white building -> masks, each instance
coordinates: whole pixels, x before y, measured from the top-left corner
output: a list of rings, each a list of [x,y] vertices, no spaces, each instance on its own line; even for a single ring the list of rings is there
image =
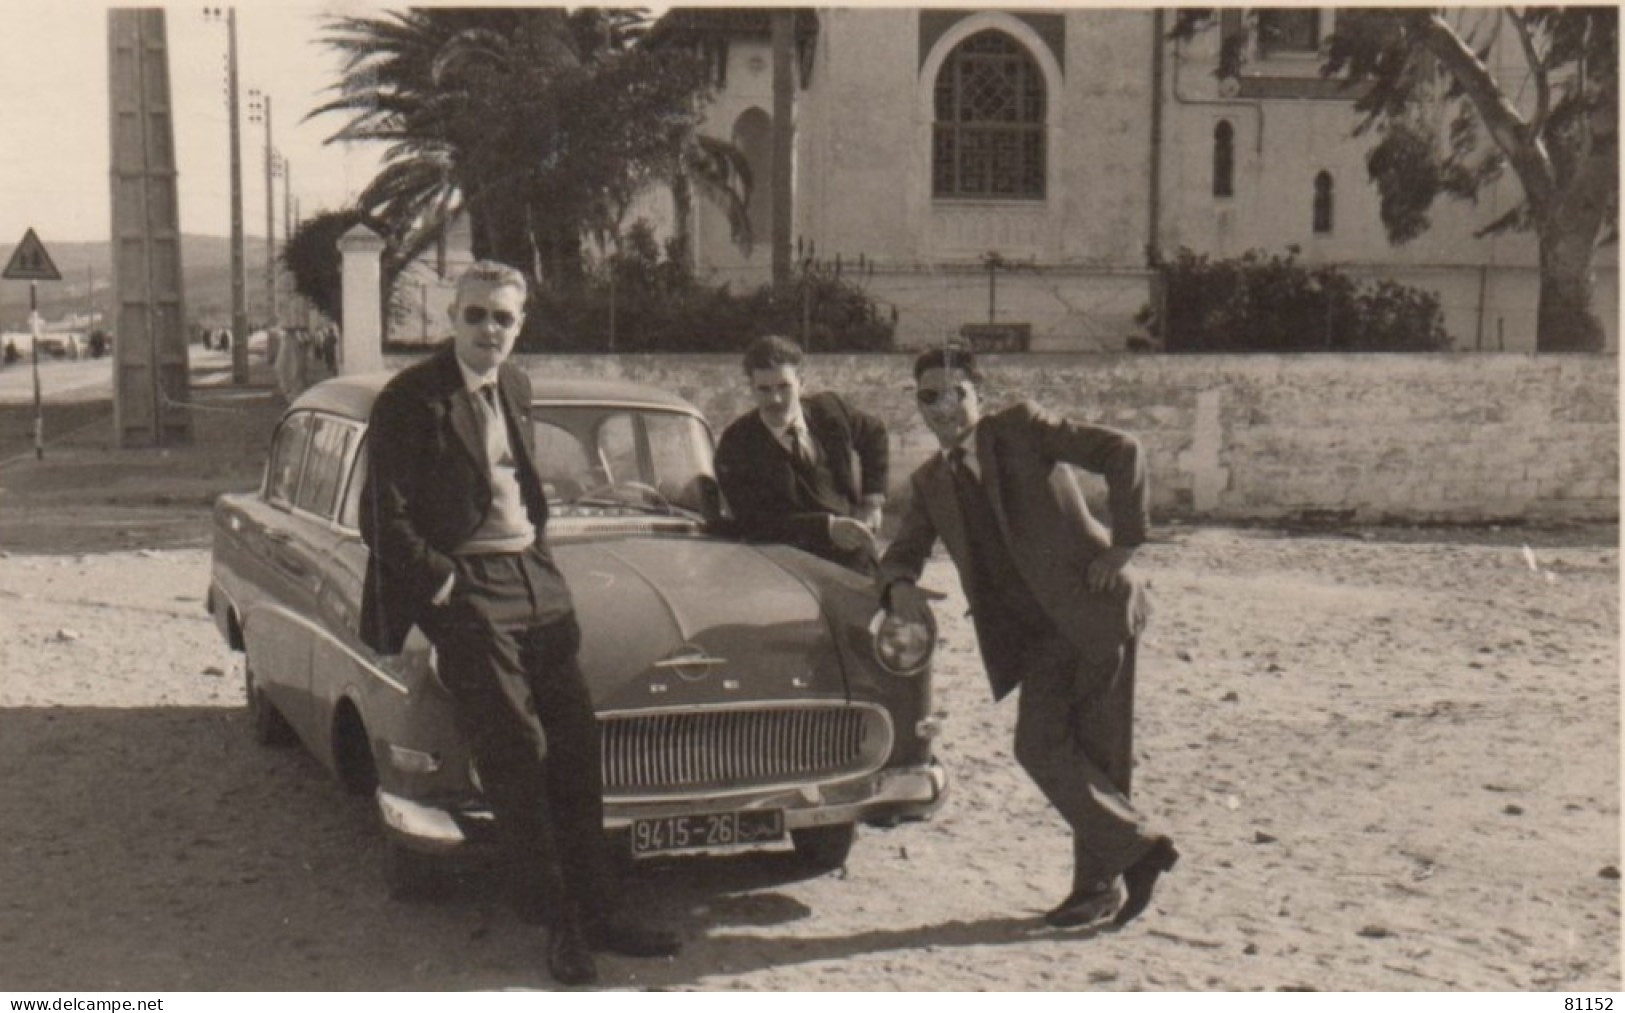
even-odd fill
[[[1167,39],[1171,9],[1052,7],[1029,10],[858,8],[803,10],[797,15],[792,228],[802,252],[853,271],[861,261],[868,290],[897,311],[899,343],[918,346],[990,321],[1030,325],[1032,349],[1121,349],[1138,330],[1133,316],[1152,297],[1146,250],[1187,248],[1218,257],[1298,247],[1304,264],[1333,264],[1356,277],[1385,277],[1438,292],[1457,349],[1533,350],[1538,283],[1533,235],[1473,236],[1522,196],[1510,172],[1474,206],[1443,200],[1434,205],[1432,229],[1404,247],[1388,243],[1364,160],[1372,140],[1352,136],[1357,120],[1349,92],[1320,77],[1317,50],[1338,16],[1333,8],[1227,10],[1224,27],[1185,43]],[[748,248],[732,241],[721,211],[701,204],[694,231],[696,263],[708,278],[757,285],[770,277],[773,78],[769,11],[737,8],[682,11],[711,59],[717,87],[703,130],[736,143],[750,158],[757,184],[750,214],[756,239]],[[1596,308],[1617,350],[1618,252],[1610,246],[1599,253]],[[1221,34],[1247,31],[1250,57],[1238,79],[1215,76]],[[1514,97],[1523,91],[1515,49],[1491,55],[1491,68]],[[1463,9],[1462,19],[1494,16],[1489,9]]]

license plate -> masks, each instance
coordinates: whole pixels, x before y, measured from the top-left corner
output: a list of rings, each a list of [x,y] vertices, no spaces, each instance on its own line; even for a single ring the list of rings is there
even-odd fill
[[[630,831],[633,855],[645,855],[675,851],[721,847],[777,841],[784,837],[785,829],[782,809],[740,811],[634,820]]]

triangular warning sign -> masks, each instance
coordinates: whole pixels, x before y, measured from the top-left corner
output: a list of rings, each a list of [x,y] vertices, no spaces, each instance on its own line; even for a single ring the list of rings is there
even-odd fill
[[[8,280],[61,281],[61,275],[35,231],[30,227],[15,250],[0,277]]]

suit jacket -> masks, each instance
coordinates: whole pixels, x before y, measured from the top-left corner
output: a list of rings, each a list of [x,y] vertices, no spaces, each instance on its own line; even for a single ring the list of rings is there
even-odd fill
[[[739,533],[746,538],[792,544],[825,556],[837,551],[828,537],[828,516],[851,516],[858,510],[864,495],[885,493],[889,468],[889,449],[885,425],[880,419],[849,407],[833,392],[819,392],[801,400],[810,439],[817,444],[831,476],[835,496],[815,503],[805,481],[799,477],[790,455],[755,410],[732,421],[719,440],[715,463],[719,485],[734,513]],[[861,475],[854,473],[853,453],[861,464]]]
[[[403,369],[386,384],[373,405],[368,432],[368,468],[361,504],[361,535],[371,550],[364,586],[360,635],[363,642],[384,654],[398,653],[408,632],[455,569],[449,554],[476,532],[492,502],[491,474],[480,419],[449,342],[428,358]],[[529,378],[518,367],[506,362],[499,369],[497,385],[508,427],[524,504],[544,555],[548,507],[536,467]]]
[[[1135,437],[1107,427],[1070,422],[1026,401],[982,418],[973,433],[981,474],[1003,539],[1021,576],[1058,631],[1080,648],[1085,662],[1114,663],[1121,645],[1139,633],[1150,613],[1144,580],[1130,568],[1124,570],[1125,581],[1110,592],[1090,592],[1084,579],[1089,563],[1111,545],[1136,546],[1147,534],[1149,491],[1143,450]],[[898,580],[916,581],[939,536],[957,567],[973,613],[1002,589],[977,586],[966,527],[947,462],[939,453],[927,461],[911,477],[911,499],[897,535],[882,557],[877,579],[883,590]],[[977,629],[995,700],[1007,695],[1022,679],[1018,658],[1002,653]],[[1062,463],[1097,473],[1107,479],[1111,531],[1090,513],[1073,474]]]

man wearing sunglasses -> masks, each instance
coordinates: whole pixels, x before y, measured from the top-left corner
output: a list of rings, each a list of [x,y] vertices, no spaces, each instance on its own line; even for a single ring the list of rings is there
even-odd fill
[[[743,357],[743,366],[757,409],[731,422],[720,438],[716,455],[718,482],[744,538],[790,544],[865,574],[873,573],[876,537],[882,518],[889,464],[888,436],[882,420],[853,408],[835,393],[826,391],[803,396],[800,347],[785,337],[765,336],[750,344]]]
[[[1143,580],[1127,565],[1147,534],[1149,499],[1145,458],[1136,438],[1108,427],[1070,422],[1027,400],[983,416],[980,399],[981,376],[972,351],[952,345],[920,354],[914,365],[919,410],[942,447],[911,476],[911,499],[896,537],[882,558],[877,579],[890,612],[920,618],[932,593],[915,585],[939,536],[960,574],[995,701],[1020,686],[1014,756],[1071,827],[1075,848],[1072,892],[1044,918],[1060,929],[1112,920],[1122,926],[1145,910],[1158,877],[1173,867],[1179,853],[1129,802],[1132,761],[1132,708],[1137,638],[1150,612]],[[1110,529],[1092,516],[1070,470],[1064,464],[1103,475],[1108,487]]]
[[[679,948],[675,935],[633,920],[619,901],[602,825],[602,789],[596,718],[576,657],[580,638],[570,593],[546,545],[548,506],[536,468],[530,379],[508,359],[523,323],[527,288],[523,274],[503,264],[480,261],[461,275],[450,311],[454,337],[428,358],[404,369],[385,385],[374,404],[368,433],[369,465],[363,496],[361,534],[371,550],[363,596],[362,640],[385,655],[399,652],[411,626],[418,626],[438,650],[439,671],[473,751],[503,857],[507,891],[522,920],[550,925],[546,959],[554,978],[565,985],[595,981],[594,948],[636,956],[668,955]]]

